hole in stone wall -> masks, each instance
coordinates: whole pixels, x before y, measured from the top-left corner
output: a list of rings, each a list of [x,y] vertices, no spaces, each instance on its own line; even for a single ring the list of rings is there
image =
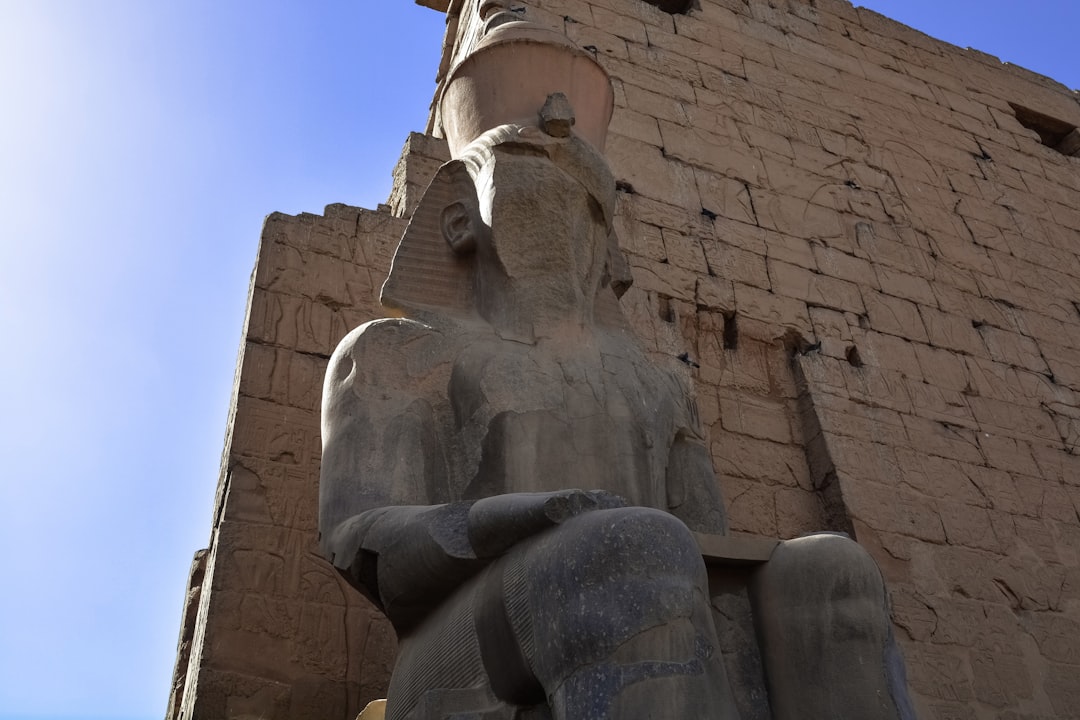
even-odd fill
[[[698,8],[697,0],[644,0],[645,2],[671,14],[686,14],[689,10]]]
[[[1024,127],[1037,133],[1042,144],[1068,156],[1080,157],[1080,132],[1075,125],[1013,103],[1009,103],[1017,119]]]
[[[675,323],[675,313],[670,301],[670,298],[662,295],[658,295],[658,316],[661,321],[668,323]]]
[[[850,365],[857,368],[863,367],[863,362],[860,354],[856,346],[853,345],[848,347],[845,353],[846,358]]]
[[[735,313],[729,313],[724,315],[723,336],[723,346],[725,350],[736,350],[738,343],[738,336],[737,317]]]

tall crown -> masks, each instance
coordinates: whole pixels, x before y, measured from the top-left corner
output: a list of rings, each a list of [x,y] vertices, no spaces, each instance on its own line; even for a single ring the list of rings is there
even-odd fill
[[[463,148],[487,130],[509,123],[537,124],[538,114],[550,96],[560,92],[567,97],[575,115],[573,132],[602,152],[615,101],[609,77],[592,55],[578,47],[563,35],[504,12],[485,22],[485,33],[468,55],[449,72],[440,101],[442,124],[452,157],[457,158]]]

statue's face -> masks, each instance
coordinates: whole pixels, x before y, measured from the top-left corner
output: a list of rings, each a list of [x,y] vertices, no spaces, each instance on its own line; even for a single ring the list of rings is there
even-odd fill
[[[560,140],[538,135],[536,143],[528,142],[528,137],[496,145],[475,177],[481,218],[490,228],[490,248],[509,278],[550,277],[552,283],[572,286],[573,290],[591,297],[597,290],[605,261],[614,193],[614,182],[602,156],[585,143],[575,138]]]

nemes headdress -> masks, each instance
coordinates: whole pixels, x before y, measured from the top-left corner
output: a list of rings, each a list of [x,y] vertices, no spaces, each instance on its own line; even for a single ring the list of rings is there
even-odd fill
[[[422,317],[427,313],[468,312],[473,308],[472,260],[457,256],[442,237],[440,219],[444,207],[463,198],[476,199],[475,175],[488,155],[499,145],[526,145],[551,157],[556,164],[573,154],[586,153],[600,160],[583,164],[593,169],[580,179],[603,208],[609,228],[614,205],[614,182],[601,156],[614,103],[610,78],[593,57],[561,34],[521,20],[507,11],[486,20],[480,41],[447,75],[439,102],[443,131],[453,159],[439,169],[426,191],[409,224],[395,254],[391,271],[382,289],[381,301],[388,309]],[[629,274],[613,234],[609,239],[609,274],[619,295],[629,284]]]

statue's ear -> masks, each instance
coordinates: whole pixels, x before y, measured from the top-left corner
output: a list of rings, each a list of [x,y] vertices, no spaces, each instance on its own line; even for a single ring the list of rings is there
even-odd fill
[[[455,159],[443,165],[436,173],[415,211],[395,253],[390,272],[382,288],[381,302],[388,309],[420,318],[430,314],[458,314],[472,311],[473,263],[468,257],[470,233],[474,243],[480,228],[468,229],[474,222],[480,222],[475,186],[463,162]]]
[[[470,254],[476,250],[478,236],[480,232],[478,208],[472,206],[466,201],[457,200],[443,208],[440,217],[440,224],[443,237],[456,255],[461,256]]]

